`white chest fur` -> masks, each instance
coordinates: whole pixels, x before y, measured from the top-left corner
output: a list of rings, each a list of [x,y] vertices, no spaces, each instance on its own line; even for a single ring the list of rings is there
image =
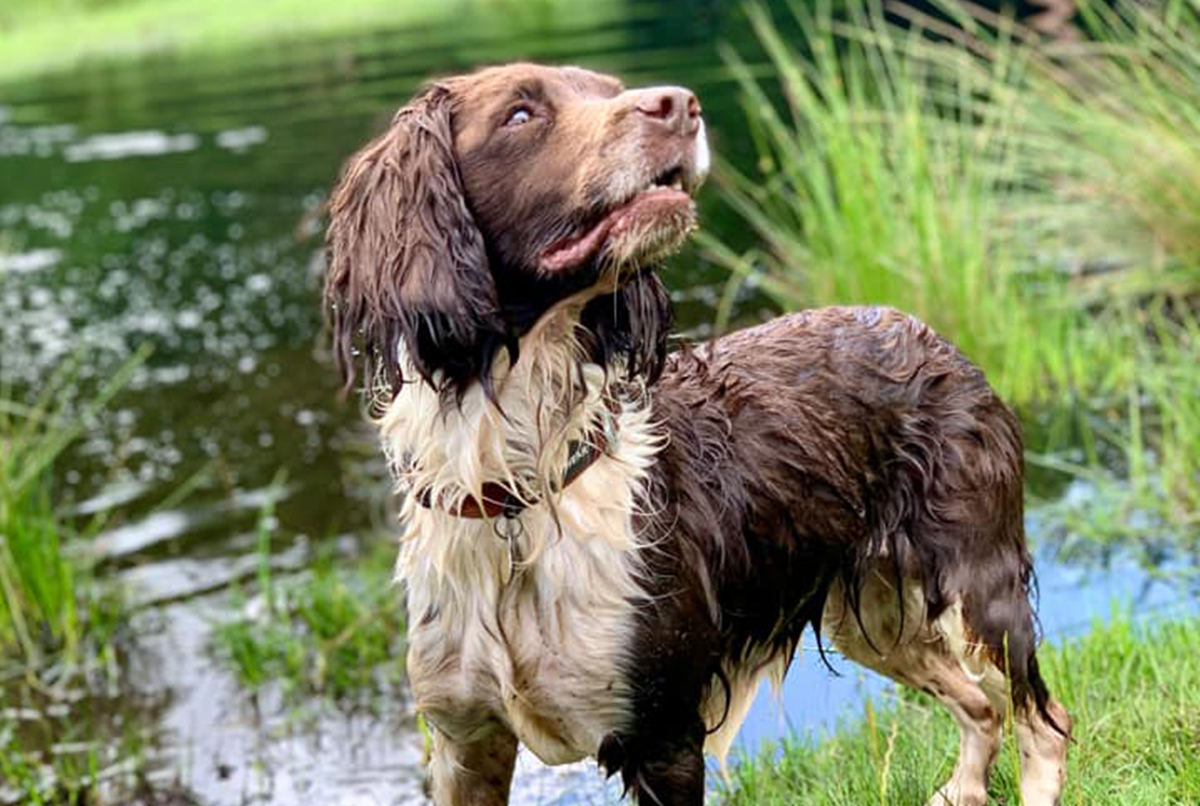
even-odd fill
[[[508,541],[498,535],[495,521],[459,517],[438,506],[427,508],[408,495],[402,513],[404,532],[397,572],[407,587],[410,624],[408,670],[417,704],[444,732],[461,741],[502,721],[545,763],[566,763],[594,753],[605,733],[625,726],[631,717],[621,671],[640,597],[638,539],[633,530],[633,515],[646,472],[662,442],[645,406],[624,400],[612,416],[600,394],[606,380],[600,367],[583,366],[584,386],[579,388],[573,342],[558,328],[570,325],[551,317],[522,340],[521,360],[496,385],[502,416],[477,388],[456,407],[446,407],[431,388],[419,383],[404,386],[379,423],[383,443],[405,488],[431,491],[432,501],[452,501],[469,492],[479,496],[484,482],[532,482],[538,501],[521,513]],[[561,493],[551,492],[565,467],[568,444],[605,416],[613,417],[616,437],[609,450]]]

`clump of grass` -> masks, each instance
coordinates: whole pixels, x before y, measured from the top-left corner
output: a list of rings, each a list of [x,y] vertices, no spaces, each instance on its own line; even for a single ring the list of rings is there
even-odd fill
[[[134,726],[125,725],[100,739],[88,731],[97,727],[84,720],[46,717],[37,722],[16,720],[0,723],[0,804],[28,804],[32,806],[73,806],[77,804],[140,803],[165,803],[169,801],[146,778],[146,736]],[[192,802],[182,798],[169,802],[182,804]]]
[[[199,803],[182,783],[178,774],[168,777],[154,756],[150,731],[109,701],[110,711],[98,718],[99,703],[74,702],[70,713],[0,721],[0,803],[4,806],[82,806],[120,804],[127,806],[192,806]]]
[[[1060,225],[1069,241],[1102,249],[1101,258],[1125,257],[1153,273],[1136,284],[1123,277],[1124,286],[1161,288],[1165,284],[1194,291],[1200,281],[1200,117],[1200,4],[1195,0],[1165,0],[1161,3],[1080,1],[1077,6],[1089,39],[1066,48],[1048,46],[1030,37],[1031,68],[1017,88],[1030,106],[1029,129],[1021,144],[1033,169],[1053,185],[1054,209],[1038,210]],[[1183,276],[1162,277],[1161,269],[1183,268]]]
[[[67,542],[82,535],[54,510],[51,473],[53,463],[121,387],[144,357],[142,352],[124,366],[81,410],[68,412],[62,403],[74,377],[73,367],[67,366],[51,377],[36,398],[27,403],[14,400],[8,390],[0,390],[0,646],[6,658],[16,657],[34,674],[50,660],[61,659],[69,669],[80,659],[83,642],[101,649],[107,645],[118,620],[114,599],[94,586],[89,569],[67,551]],[[100,519],[83,526],[83,535],[95,530]]]
[[[338,699],[380,687],[383,677],[393,674],[398,682],[402,667],[405,620],[400,594],[392,584],[393,546],[381,546],[355,561],[326,552],[318,556],[312,569],[292,577],[276,578],[270,568],[270,540],[274,520],[269,506],[263,512],[258,529],[259,562],[258,597],[253,603],[256,616],[239,618],[217,626],[213,638],[218,654],[229,663],[243,684],[254,689],[270,681],[280,681],[292,693],[322,692]]]
[[[1076,385],[1077,353],[1097,345],[1077,337],[1079,312],[1066,303],[1064,278],[1047,265],[1022,261],[1025,245],[1013,227],[1012,212],[1027,203],[1016,152],[1016,128],[1021,111],[1011,100],[986,92],[993,81],[1006,81],[1024,68],[1017,57],[996,64],[993,74],[980,74],[977,63],[953,70],[930,63],[921,34],[891,28],[878,12],[839,23],[827,4],[812,11],[794,5],[799,44],[787,39],[763,5],[749,5],[749,17],[779,79],[782,105],[735,53],[727,54],[731,70],[743,88],[749,129],[758,151],[757,174],[745,176],[724,165],[719,176],[726,198],[751,226],[767,249],[737,255],[708,237],[703,242],[709,256],[732,271],[738,280],[753,279],[784,307],[863,303],[892,305],[921,316],[987,369],[994,384],[1017,404],[1044,399],[1048,374],[1060,389]]]
[[[74,804],[84,801],[99,768],[95,748],[82,755],[65,754],[46,759],[41,752],[28,750],[17,740],[14,722],[0,727],[0,803],[28,802],[34,806],[45,806],[56,803]]]
[[[91,567],[71,548],[85,542],[103,524],[104,512],[82,525],[60,516],[54,494],[53,465],[127,381],[146,354],[143,350],[130,359],[111,379],[82,405],[74,405],[75,364],[63,365],[38,392],[20,398],[9,388],[0,389],[0,679],[4,680],[0,708],[17,708],[17,717],[0,719],[0,803],[54,804],[104,802],[108,795],[128,792],[127,779],[138,771],[143,735],[131,728],[120,733],[118,740],[101,745],[89,731],[91,713],[81,700],[100,678],[113,689],[120,674],[115,640],[125,618],[118,595],[94,578]],[[82,711],[66,719],[51,715],[53,706],[65,700]]]
[[[1070,754],[1064,804],[1110,804],[1114,806],[1163,806],[1193,804],[1200,798],[1200,657],[1200,621],[1194,620],[1139,627],[1125,614],[1062,646],[1042,650],[1042,666],[1053,694],[1064,703],[1074,719],[1074,741]],[[799,738],[765,750],[757,759],[737,766],[725,801],[732,806],[861,806],[865,804],[923,804],[951,773],[958,747],[958,731],[951,717],[925,695],[905,694],[881,705],[867,704],[862,718],[846,725],[818,745]],[[989,792],[996,803],[1019,803],[1018,782],[1012,766],[1003,757],[995,767]]]

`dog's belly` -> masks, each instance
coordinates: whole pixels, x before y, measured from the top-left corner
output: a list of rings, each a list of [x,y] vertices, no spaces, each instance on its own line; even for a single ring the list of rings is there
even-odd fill
[[[521,741],[545,764],[558,764],[573,762],[595,754],[603,737],[614,729],[618,717],[614,693],[618,686],[614,658],[563,657],[556,649],[545,647],[544,654],[531,663],[529,673],[517,672],[513,688],[505,694],[505,708],[511,728]]]

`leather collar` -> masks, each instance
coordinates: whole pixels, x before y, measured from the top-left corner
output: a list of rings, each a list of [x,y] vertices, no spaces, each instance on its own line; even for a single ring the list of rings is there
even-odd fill
[[[515,518],[530,506],[537,503],[537,499],[519,495],[507,486],[498,482],[485,482],[482,486],[480,498],[468,495],[456,502],[435,501],[431,490],[427,488],[415,493],[416,502],[427,509],[440,508],[457,517],[473,519]],[[590,428],[581,440],[574,440],[568,443],[568,462],[563,474],[559,490],[564,489],[582,475],[598,458],[608,453],[613,441],[610,437],[610,433],[615,435],[616,417],[619,411],[619,403],[606,397],[606,410],[602,426]]]

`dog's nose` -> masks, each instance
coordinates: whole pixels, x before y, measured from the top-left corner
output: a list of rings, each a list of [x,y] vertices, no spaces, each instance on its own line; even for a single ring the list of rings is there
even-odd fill
[[[694,134],[700,126],[701,109],[698,99],[691,91],[680,87],[655,87],[641,91],[635,107],[637,112],[649,121],[662,126],[674,132],[686,135]]]

